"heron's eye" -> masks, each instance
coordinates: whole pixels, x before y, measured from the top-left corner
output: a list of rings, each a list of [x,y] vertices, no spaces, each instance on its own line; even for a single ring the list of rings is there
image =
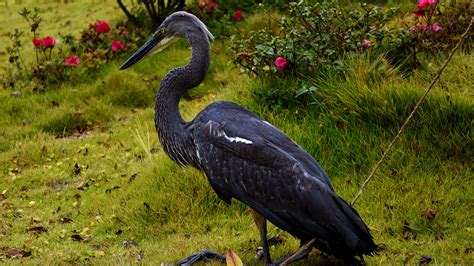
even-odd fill
[[[160,28],[158,31],[159,34],[162,34],[166,32],[166,29],[164,28]]]

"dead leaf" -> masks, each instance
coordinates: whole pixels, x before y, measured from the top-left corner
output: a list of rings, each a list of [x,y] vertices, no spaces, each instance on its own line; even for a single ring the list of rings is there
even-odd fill
[[[22,249],[16,248],[11,248],[6,251],[6,257],[9,259],[16,258],[20,258],[27,257],[31,256],[31,251],[27,251]]]
[[[457,177],[458,176],[460,175],[460,169],[458,165],[454,163],[452,165],[453,171]]]
[[[82,114],[82,112],[78,111],[74,112],[73,111],[73,116],[78,117],[80,117]]]
[[[425,210],[421,212],[421,216],[431,220],[435,218],[436,214],[436,210],[434,209],[428,209],[426,210]]]
[[[88,189],[89,185],[86,181],[86,183],[82,182],[77,186],[77,189],[82,190],[84,191]]]
[[[429,264],[432,260],[433,259],[429,256],[427,256],[423,255],[423,257],[422,255],[419,262],[421,266],[422,265]]]
[[[46,227],[40,226],[34,226],[36,227],[32,227],[27,230],[28,232],[36,234],[39,234],[48,232],[48,229]]]
[[[41,150],[42,153],[47,153],[48,151],[48,150],[47,146],[43,146]]]
[[[136,259],[137,259],[138,262],[142,262],[144,254],[141,250],[138,250]]]
[[[237,254],[232,250],[229,250],[226,254],[226,262],[227,266],[243,266],[243,264],[241,260]]]
[[[71,234],[71,238],[74,242],[75,241],[85,242],[91,240],[91,237],[84,237],[78,234],[73,234],[72,236]]]
[[[280,235],[276,235],[278,236],[275,236],[267,240],[268,247],[269,246],[274,246],[284,243],[286,240],[286,238]]]
[[[109,193],[110,193],[114,190],[116,190],[120,188],[120,186],[115,186],[113,187],[105,190],[107,191],[104,192]]]
[[[60,220],[61,223],[63,224],[72,222],[72,219],[71,218],[66,216],[67,217],[62,217]]]
[[[336,127],[342,129],[344,129],[346,126],[344,122],[345,121],[337,121],[336,123]]]
[[[403,235],[403,239],[408,240],[412,239],[412,240],[416,239],[417,235],[417,233],[412,227],[411,228],[409,223],[405,221],[404,224],[401,229]]]
[[[75,175],[76,175],[80,174],[81,170],[80,164],[79,166],[76,162],[74,165],[74,166],[73,170]]]
[[[407,264],[415,255],[416,254],[412,252],[408,252],[405,256],[404,264]]]
[[[128,240],[126,239],[122,241],[122,244],[127,247],[134,247],[139,245],[132,240]]]

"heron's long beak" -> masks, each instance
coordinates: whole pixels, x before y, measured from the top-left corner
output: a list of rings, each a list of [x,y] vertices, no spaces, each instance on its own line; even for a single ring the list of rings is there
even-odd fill
[[[166,34],[158,33],[154,33],[145,44],[141,47],[129,58],[125,61],[120,68],[120,70],[126,69],[131,66],[139,62],[150,55],[154,53],[162,50],[168,46],[170,42],[173,38],[167,37]]]

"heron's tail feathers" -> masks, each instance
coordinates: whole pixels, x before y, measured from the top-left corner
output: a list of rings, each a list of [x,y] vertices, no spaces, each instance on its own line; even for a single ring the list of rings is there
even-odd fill
[[[338,205],[340,213],[335,218],[339,220],[337,224],[338,230],[340,234],[344,241],[345,245],[352,255],[372,255],[376,253],[379,248],[377,244],[374,243],[372,236],[367,225],[363,222],[361,218],[355,209],[342,199],[335,195],[337,205]]]

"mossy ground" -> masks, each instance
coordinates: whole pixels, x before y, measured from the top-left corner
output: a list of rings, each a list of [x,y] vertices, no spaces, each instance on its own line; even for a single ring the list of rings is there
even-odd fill
[[[243,261],[251,265],[260,264],[253,256],[259,244],[258,233],[245,206],[237,202],[228,206],[218,199],[201,173],[193,169],[183,169],[172,163],[162,151],[153,126],[153,97],[160,80],[171,67],[185,64],[191,54],[185,42],[181,42],[126,71],[117,71],[121,61],[102,66],[97,79],[83,78],[81,82],[59,85],[42,93],[26,91],[19,97],[13,97],[8,90],[0,91],[0,248],[0,263],[40,264],[82,262],[96,264],[119,264],[134,263],[143,253],[142,262],[149,264],[172,262],[207,247],[223,253],[230,249],[235,250]],[[472,90],[473,56],[462,53],[458,53],[393,151],[357,203],[356,208],[371,229],[377,243],[384,243],[388,247],[376,256],[367,258],[368,264],[415,264],[424,256],[429,256],[438,264],[474,264],[474,221],[472,212],[474,201],[472,161],[472,123],[474,116]],[[338,194],[348,201],[352,200],[364,179],[428,84],[437,66],[404,79],[382,59],[369,59],[363,56],[348,61],[352,68],[344,78],[330,74],[318,81],[317,103],[306,108],[270,109],[253,93],[268,90],[268,86],[239,72],[231,63],[224,40],[213,43],[211,70],[202,85],[190,92],[190,99],[182,100],[180,110],[188,121],[207,105],[218,100],[232,100],[246,106],[280,128],[317,158],[330,177]],[[278,258],[297,248],[300,243],[284,232],[271,225],[268,237],[282,235],[287,239],[284,243],[271,248],[272,256]],[[308,261],[299,264],[334,263],[332,259],[313,251]],[[13,247],[33,252],[30,257],[10,259],[6,256]],[[430,209],[437,211],[434,219],[428,219],[422,213]],[[124,240],[133,241],[138,245],[124,245]],[[111,17],[120,16],[117,9]]]

